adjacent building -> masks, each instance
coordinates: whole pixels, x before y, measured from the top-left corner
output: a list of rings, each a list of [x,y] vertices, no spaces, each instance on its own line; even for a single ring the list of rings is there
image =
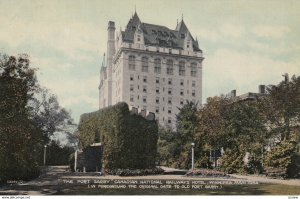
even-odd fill
[[[156,117],[160,124],[164,126],[175,127],[176,115],[179,111],[178,107],[182,107],[187,100],[192,101],[201,105],[202,93],[202,64],[203,58],[202,51],[199,47],[197,39],[193,37],[182,19],[177,25],[175,29],[171,29],[164,26],[144,23],[140,20],[136,11],[129,21],[124,31],[116,32],[115,22],[109,21],[108,25],[108,34],[106,60],[106,64],[103,63],[100,72],[99,99],[99,108],[110,106],[122,101],[127,103],[129,106],[155,113]]]

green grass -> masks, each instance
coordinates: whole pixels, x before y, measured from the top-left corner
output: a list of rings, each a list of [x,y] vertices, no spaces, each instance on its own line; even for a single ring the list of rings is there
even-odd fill
[[[222,189],[218,190],[208,190],[182,189],[178,190],[174,189],[130,189],[91,189],[84,187],[68,187],[68,189],[63,189],[58,192],[57,195],[300,195],[300,186],[293,186],[277,184],[257,184],[255,185],[224,185]]]

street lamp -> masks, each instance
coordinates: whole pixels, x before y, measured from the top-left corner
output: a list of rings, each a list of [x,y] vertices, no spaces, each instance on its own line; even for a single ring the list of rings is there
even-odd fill
[[[191,143],[192,149],[192,164],[191,169],[193,172],[194,168],[194,149],[195,143]]]
[[[44,167],[46,164],[46,151],[47,145],[44,145]]]

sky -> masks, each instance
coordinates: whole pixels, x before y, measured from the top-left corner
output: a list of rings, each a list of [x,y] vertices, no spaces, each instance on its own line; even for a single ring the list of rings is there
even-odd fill
[[[209,97],[228,93],[235,88],[238,95],[248,92],[258,92],[258,84],[277,84],[283,80],[282,73],[300,76],[300,1],[294,0],[194,0],[153,0],[149,1],[135,0],[50,0],[0,0],[0,53],[14,55],[24,53],[29,54],[33,67],[38,68],[37,75],[39,82],[57,96],[61,105],[71,112],[75,122],[79,122],[80,115],[84,113],[98,110],[98,96],[99,72],[106,49],[107,29],[108,21],[115,21],[117,31],[124,30],[135,9],[142,22],[163,25],[175,30],[177,21],[183,19],[194,38],[197,37],[201,49],[205,58],[203,62],[203,102]]]

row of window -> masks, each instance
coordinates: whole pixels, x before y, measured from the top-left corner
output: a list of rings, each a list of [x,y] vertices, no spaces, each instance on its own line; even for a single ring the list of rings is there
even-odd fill
[[[171,105],[172,105],[172,99],[170,96],[167,100],[168,104]],[[156,104],[160,104],[161,97],[160,99],[160,97],[156,97]],[[134,95],[130,95],[130,102],[134,102]],[[143,96],[143,102],[146,103],[147,103],[147,96]],[[180,101],[180,105],[183,105],[184,103],[184,99],[181,98]],[[137,96],[138,101],[139,100],[139,96]],[[192,101],[195,102],[194,98]],[[164,97],[163,100],[164,102]]]
[[[161,91],[160,87],[156,87],[156,94],[160,94],[160,89]],[[133,93],[134,89],[134,85],[132,83],[130,86],[130,91],[132,91]],[[145,84],[143,87],[143,92],[147,93],[147,87]],[[168,88],[168,94],[171,95],[172,95],[172,88]],[[181,89],[180,91],[180,95],[183,96],[184,96],[184,89]],[[196,94],[195,91],[196,90],[192,90],[192,95],[194,98]],[[189,94],[189,92],[187,89],[187,94]],[[139,90],[139,85],[138,88]],[[164,87],[163,90],[164,92]]]
[[[172,85],[172,78],[168,78],[168,85]],[[147,83],[147,76],[143,76],[143,82],[146,83]],[[182,78],[180,81],[180,86],[184,86],[184,81]],[[134,75],[132,75],[134,74],[130,75],[130,81],[134,81]],[[193,80],[192,83],[192,87],[196,87],[196,81]],[[160,82],[160,78],[158,77],[156,77],[156,83],[159,84]],[[139,76],[138,77],[139,79]]]
[[[161,67],[162,63],[160,58],[156,58],[155,60],[154,58],[154,72],[157,74],[161,74]],[[167,66],[166,71],[168,75],[173,75],[174,69],[174,64],[173,60],[169,59],[168,61],[167,59],[166,66]],[[141,71],[144,72],[148,72],[149,64],[149,59],[146,57],[142,57],[142,65]],[[136,66],[136,61],[135,56],[131,55],[129,56],[129,60],[128,67],[129,65],[129,70],[135,70]],[[178,74],[181,76],[185,76],[185,63],[184,61],[180,61],[178,66]],[[194,77],[196,77],[197,73],[197,64],[193,62],[192,64],[191,62],[191,68],[190,75]]]

